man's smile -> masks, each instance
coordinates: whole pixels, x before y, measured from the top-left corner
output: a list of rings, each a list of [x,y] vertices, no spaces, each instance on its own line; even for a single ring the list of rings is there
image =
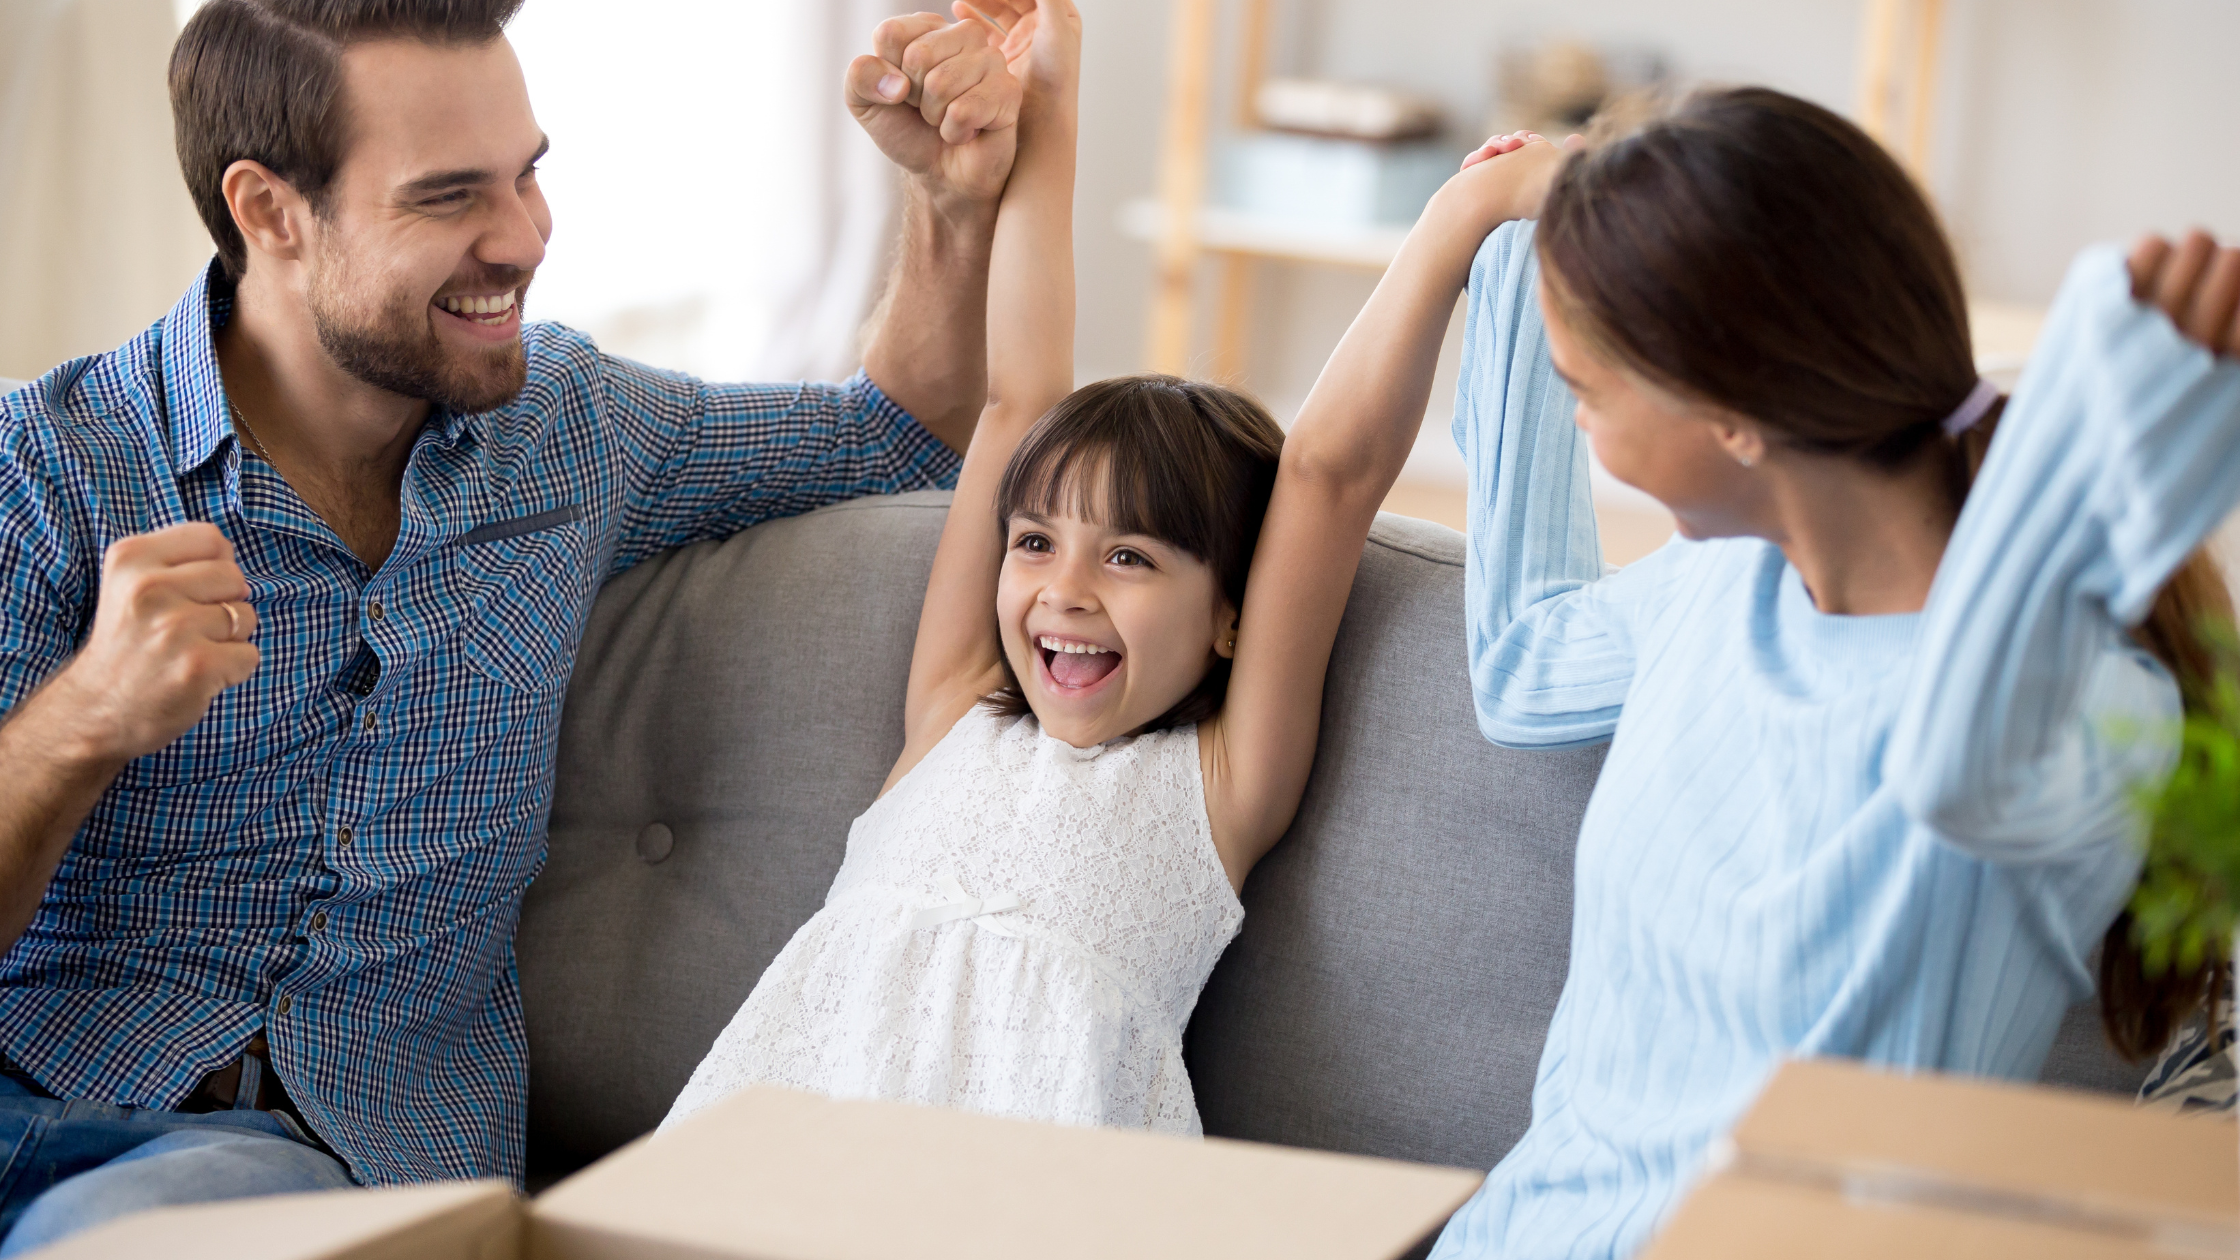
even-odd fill
[[[457,294],[438,297],[432,303],[438,310],[476,329],[501,329],[513,324],[518,316],[517,289],[510,289],[496,294]]]

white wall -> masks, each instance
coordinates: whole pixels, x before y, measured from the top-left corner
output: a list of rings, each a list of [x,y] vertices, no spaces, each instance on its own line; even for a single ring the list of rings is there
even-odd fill
[[[1930,182],[1979,297],[2039,302],[2050,298],[2075,250],[2089,242],[2196,223],[2240,234],[2240,4],[2230,0],[1947,0],[1948,30]],[[1565,35],[1659,46],[1684,79],[1764,83],[1848,112],[1854,104],[1861,0],[1437,0],[1278,0],[1274,70],[1400,85],[1441,99],[1462,126],[1474,129],[1491,100],[1492,65],[1505,42]],[[1084,379],[1141,369],[1150,255],[1111,226],[1119,203],[1152,190],[1164,74],[1166,7],[1133,0],[1081,0],[1087,27],[1079,236],[1082,305],[1078,362]],[[1262,264],[1249,386],[1283,416],[1291,413],[1373,282],[1362,274]],[[1451,377],[1436,391],[1413,475],[1443,478],[1458,473],[1440,436],[1451,410]]]

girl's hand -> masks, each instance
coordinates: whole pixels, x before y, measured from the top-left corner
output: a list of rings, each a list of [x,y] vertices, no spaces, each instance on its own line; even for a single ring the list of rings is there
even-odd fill
[[[1513,152],[1534,141],[1545,142],[1546,138],[1539,133],[1528,131],[1519,131],[1491,137],[1478,149],[1464,159],[1460,169],[1466,170],[1492,157]]]
[[[1460,172],[1446,182],[1432,200],[1417,230],[1468,244],[1474,252],[1476,244],[1504,222],[1537,217],[1568,150],[1583,146],[1583,140],[1573,135],[1561,148],[1535,133],[1520,132],[1492,138],[1466,159]]]
[[[1070,100],[1078,86],[1081,55],[1081,19],[1073,0],[953,0],[952,11],[960,22],[977,22],[989,29],[991,42],[1000,52],[1013,76],[1021,83],[1031,103]]]
[[[2158,234],[2148,234],[2136,244],[2128,260],[2135,300],[2155,305],[2165,312],[2183,335],[2217,354],[2240,357],[2240,248],[2220,247],[2210,234],[2195,228],[2175,246]]]

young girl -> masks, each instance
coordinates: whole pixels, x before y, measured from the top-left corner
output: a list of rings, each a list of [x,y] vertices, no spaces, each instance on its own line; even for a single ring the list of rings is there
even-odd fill
[[[1288,440],[1258,406],[1228,391],[1157,376],[1105,382],[1072,393],[1071,214],[1077,19],[1066,0],[1043,0],[1008,36],[1025,90],[1019,155],[1000,211],[990,274],[990,399],[966,459],[928,584],[903,715],[906,743],[879,799],[857,820],[828,901],[776,958],[678,1098],[666,1125],[750,1083],[772,1083],[845,1097],[894,1099],[1051,1121],[1199,1132],[1180,1036],[1205,978],[1243,918],[1236,889],[1292,820],[1314,757],[1325,666],[1369,526],[1409,449],[1412,425],[1375,427],[1311,400]]]
[[[2088,251],[2073,271],[2007,417],[1973,368],[1960,276],[1929,206],[1879,146],[1828,111],[1766,90],[1702,94],[1632,135],[1569,157],[1536,137],[1499,140],[1439,195],[1378,292],[1418,322],[1386,352],[1428,378],[1437,325],[1468,278],[1469,312],[1455,429],[1472,476],[1466,606],[1473,686],[1484,733],[1516,748],[1612,743],[1578,841],[1570,972],[1544,1047],[1529,1130],[1445,1230],[1434,1257],[1615,1257],[1635,1250],[1782,1056],[1843,1055],[1895,1067],[2034,1077],[2065,1009],[2093,989],[2086,959],[2124,903],[2139,860],[2129,792],[2168,766],[2195,615],[2225,603],[2213,570],[2187,557],[2240,497],[2240,363],[2240,253],[2142,251],[2140,302],[2120,255]],[[1588,492],[1586,443],[1614,474],[1664,501],[1681,536],[1647,559],[1605,577]],[[2167,1010],[2118,1010],[2111,1025],[2149,1042],[2167,1031]],[[2122,975],[2129,937],[2115,933],[2106,965]]]

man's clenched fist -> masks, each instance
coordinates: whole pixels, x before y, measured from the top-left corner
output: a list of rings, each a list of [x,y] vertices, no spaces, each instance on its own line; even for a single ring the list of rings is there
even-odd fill
[[[1014,157],[1021,90],[997,44],[1003,32],[982,20],[950,21],[936,14],[924,13],[882,21],[874,33],[874,54],[857,57],[846,72],[845,91],[850,110],[889,158],[908,173],[932,183],[935,194],[992,204],[1002,191]]]
[[[163,749],[200,720],[218,693],[248,678],[259,664],[260,652],[251,642],[258,618],[246,601],[250,590],[229,542],[212,524],[192,522],[117,541],[107,549],[92,631],[83,649],[55,679],[52,688],[65,693],[84,756],[120,763]]]

